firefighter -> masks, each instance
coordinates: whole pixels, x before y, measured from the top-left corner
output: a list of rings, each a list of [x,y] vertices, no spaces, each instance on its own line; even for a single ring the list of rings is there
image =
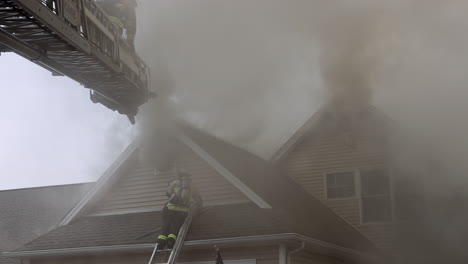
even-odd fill
[[[166,193],[169,198],[168,202],[165,205],[162,212],[163,224],[160,235],[158,237],[157,241],[158,245],[156,249],[160,250],[167,246],[168,249],[172,249],[175,243],[179,231],[184,221],[190,210],[195,210],[201,207],[202,201],[196,189],[192,184],[190,174],[182,172],[177,172],[179,178],[169,183],[169,191]]]
[[[134,51],[134,40],[136,33],[136,10],[137,4],[136,0],[98,0],[98,2],[104,10],[108,13],[109,17],[121,30],[125,29],[126,32],[127,42]]]
[[[137,4],[136,0],[119,0],[117,4],[116,4],[120,14],[124,27],[126,31],[127,42],[134,51],[134,41],[136,33],[136,10]]]

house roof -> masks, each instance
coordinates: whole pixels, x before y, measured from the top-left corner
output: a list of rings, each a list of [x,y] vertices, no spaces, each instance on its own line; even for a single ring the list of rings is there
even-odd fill
[[[310,118],[306,120],[302,126],[273,154],[269,161],[272,163],[277,163],[287,156],[302,139],[307,135],[314,132],[322,127],[324,121],[330,121],[331,119],[338,118],[334,111],[330,106],[325,105],[317,111],[312,114]],[[386,128],[390,128],[394,129],[396,127],[393,120],[391,119],[377,108],[371,105],[366,106],[361,113],[366,115],[371,118],[381,121],[380,126],[382,126],[381,131],[385,131]]]
[[[9,190],[0,191],[0,252],[12,250],[33,239],[45,233],[58,223],[61,219],[78,201],[91,186],[91,183],[75,184],[52,186],[30,188]],[[0,264],[18,263],[17,260],[5,257],[0,255]]]
[[[201,146],[203,146],[204,150],[217,159],[223,166],[234,174],[246,185],[262,198],[276,210],[279,210],[290,216],[296,227],[297,233],[329,243],[356,250],[369,250],[374,248],[374,244],[370,241],[351,225],[337,215],[329,208],[310,194],[290,178],[282,174],[281,169],[258,157],[233,145],[195,129],[187,127],[184,130],[187,135]]]
[[[292,232],[338,246],[360,251],[374,250],[374,245],[353,227],[336,215],[327,207],[308,193],[291,179],[281,174],[279,169],[260,158],[237,147],[198,130],[188,127],[182,127],[183,134],[199,147],[219,165],[236,178],[244,193],[250,193],[252,202],[258,205],[227,205],[211,209],[195,220],[192,231],[187,240],[208,239],[235,236],[250,236],[288,232]],[[80,247],[130,244],[146,242],[135,240],[138,235],[143,234],[160,225],[160,214],[156,212],[103,216],[70,218],[71,222],[62,226],[19,249],[19,251],[39,250],[60,247]],[[270,207],[274,209],[259,209]]]
[[[152,212],[105,216],[89,216],[80,218],[65,226],[61,226],[54,230],[23,246],[19,251],[25,251],[51,249],[59,249],[85,247],[139,244],[146,243],[152,243],[156,241],[156,235],[151,235],[137,240],[137,238],[154,230],[162,225],[161,211]],[[268,234],[285,233],[294,231],[288,224],[286,217],[269,210],[260,209],[252,203],[209,207],[193,220],[190,231],[186,240],[198,240]]]

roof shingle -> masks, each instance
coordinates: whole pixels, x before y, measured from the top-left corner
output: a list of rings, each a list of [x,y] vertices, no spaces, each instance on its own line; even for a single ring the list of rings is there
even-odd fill
[[[139,239],[137,238],[156,229],[162,225],[161,211],[153,212],[105,216],[91,216],[81,218],[67,225],[58,228],[25,245],[17,251],[24,251],[86,247],[152,243],[156,241],[156,234]],[[284,215],[275,211],[260,209],[251,203],[243,204],[208,207],[197,217],[193,221],[186,241],[220,238],[286,233],[294,231]]]
[[[65,215],[89,189],[92,184],[87,183],[85,184],[76,184],[52,186],[30,188],[0,191],[0,252],[9,251],[14,249],[48,231],[62,219]],[[8,264],[19,263],[19,260],[5,257],[0,254],[0,264]]]

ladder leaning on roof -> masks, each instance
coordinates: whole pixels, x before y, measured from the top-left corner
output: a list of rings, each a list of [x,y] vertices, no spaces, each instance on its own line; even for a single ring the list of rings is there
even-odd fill
[[[170,252],[170,255],[168,259],[167,264],[174,264],[184,244],[186,236],[190,227],[192,219],[192,214],[190,211],[180,229],[175,243],[173,249],[157,250],[158,243],[157,242],[155,246],[149,262],[149,264],[154,264],[159,253],[164,252]]]

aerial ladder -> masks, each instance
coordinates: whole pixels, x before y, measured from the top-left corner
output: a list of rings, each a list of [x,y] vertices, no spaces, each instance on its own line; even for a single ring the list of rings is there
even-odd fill
[[[108,108],[128,116],[129,120],[133,123],[139,107],[156,94],[149,89],[149,68],[127,43],[122,36],[121,30],[93,0],[0,0],[0,52],[14,52],[50,71],[54,76],[66,76],[78,82],[86,88],[90,88],[90,99],[95,103],[100,103]]]

